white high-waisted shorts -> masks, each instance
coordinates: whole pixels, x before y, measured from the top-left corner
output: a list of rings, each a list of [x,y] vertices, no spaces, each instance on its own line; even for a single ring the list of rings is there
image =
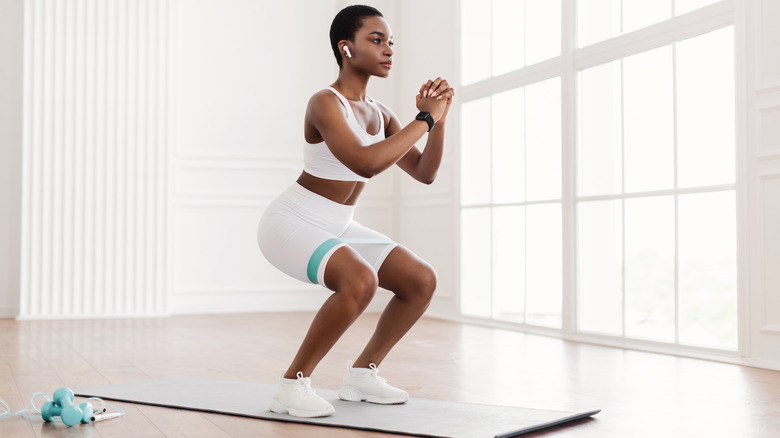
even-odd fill
[[[387,255],[398,245],[386,236],[378,232],[365,227],[353,220],[355,206],[345,205],[330,200],[295,183],[273,201],[265,211],[258,225],[258,242],[261,252],[271,264],[285,273],[304,282],[324,284],[324,272],[329,259],[336,250],[346,245],[350,246],[378,272]]]

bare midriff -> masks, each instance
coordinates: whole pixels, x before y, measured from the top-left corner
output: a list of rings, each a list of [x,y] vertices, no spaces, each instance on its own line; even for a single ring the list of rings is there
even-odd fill
[[[319,178],[303,171],[297,180],[298,184],[310,191],[338,203],[346,205],[355,205],[365,185],[365,182],[351,181],[342,181]]]

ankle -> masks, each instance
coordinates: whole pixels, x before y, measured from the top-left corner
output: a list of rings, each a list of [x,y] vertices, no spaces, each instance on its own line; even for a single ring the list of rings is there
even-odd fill
[[[369,369],[372,362],[370,361],[357,361],[353,363],[351,367],[354,369]]]
[[[282,375],[283,379],[296,380],[298,379],[298,373],[300,372],[301,373],[303,377],[310,377],[307,374],[299,371],[293,371],[289,370]]]

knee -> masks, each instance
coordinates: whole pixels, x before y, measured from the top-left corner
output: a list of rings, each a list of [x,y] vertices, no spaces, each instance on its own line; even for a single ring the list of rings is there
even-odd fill
[[[378,287],[378,281],[377,274],[371,269],[366,267],[358,270],[350,275],[343,288],[339,292],[349,296],[356,306],[358,310],[363,311],[369,304],[373,298]]]
[[[433,293],[436,292],[436,284],[437,282],[436,273],[431,266],[427,266],[423,273],[421,280],[420,292],[425,300],[429,303],[433,298]]]
[[[437,286],[437,278],[435,270],[427,264],[420,272],[417,277],[416,293],[421,301],[424,301],[427,305],[432,299]]]

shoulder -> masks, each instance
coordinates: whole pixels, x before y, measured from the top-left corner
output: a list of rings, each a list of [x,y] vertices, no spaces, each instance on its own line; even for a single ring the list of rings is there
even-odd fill
[[[346,111],[339,99],[334,93],[327,89],[323,89],[313,94],[309,100],[308,104],[307,113],[315,115],[337,112],[346,115]]]

